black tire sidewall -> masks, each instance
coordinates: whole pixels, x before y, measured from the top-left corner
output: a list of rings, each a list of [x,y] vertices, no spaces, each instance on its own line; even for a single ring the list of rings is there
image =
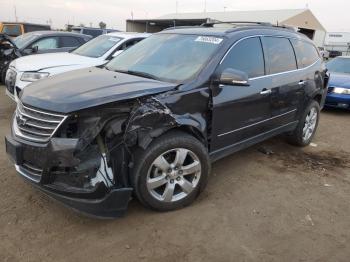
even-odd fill
[[[207,151],[203,144],[195,138],[185,133],[179,132],[171,132],[171,133],[155,139],[149,147],[145,150],[140,150],[135,156],[135,166],[132,173],[132,181],[134,188],[134,192],[141,203],[149,208],[160,211],[166,211],[175,210],[186,206],[192,203],[198,195],[205,187],[207,183],[209,172],[210,174],[210,162]],[[158,156],[167,151],[176,148],[181,148],[179,147],[188,149],[195,153],[200,160],[201,168],[201,175],[200,180],[196,188],[185,198],[175,202],[168,203],[157,200],[148,192],[146,180],[149,169],[153,162]]]
[[[294,143],[300,146],[306,146],[310,144],[314,137],[316,133],[318,127],[320,115],[320,107],[318,102],[316,101],[312,101],[306,109],[303,114],[295,131],[293,135],[295,137],[292,137],[294,141]],[[315,128],[312,135],[311,136],[308,140],[304,141],[303,136],[303,129],[305,125],[306,118],[312,108],[315,108],[317,112],[317,119]]]
[[[0,82],[3,84],[5,84],[5,80],[7,68],[5,68],[1,70],[0,75]]]

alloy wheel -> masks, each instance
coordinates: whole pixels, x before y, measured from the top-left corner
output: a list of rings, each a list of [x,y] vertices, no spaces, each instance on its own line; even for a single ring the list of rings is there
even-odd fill
[[[153,162],[148,171],[146,180],[148,192],[159,201],[166,202],[173,202],[178,201],[188,196],[199,184],[201,173],[201,164],[197,155],[190,150],[183,148],[176,148],[165,152],[158,156]]]
[[[317,122],[318,114],[316,108],[312,107],[309,112],[306,118],[303,130],[303,141],[308,141],[312,136],[314,134]]]

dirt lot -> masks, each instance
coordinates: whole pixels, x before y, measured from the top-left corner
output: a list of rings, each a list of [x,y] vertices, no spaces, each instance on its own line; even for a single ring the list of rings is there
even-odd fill
[[[319,129],[315,141],[318,146],[301,149],[287,145],[282,138],[276,138],[226,158],[213,165],[213,172],[206,190],[192,206],[179,211],[167,213],[157,213],[145,209],[135,200],[131,202],[127,216],[116,220],[99,220],[83,217],[62,206],[25,183],[15,172],[5,154],[3,139],[0,139],[0,261],[7,261],[197,261],[349,261],[350,249],[350,113],[339,111],[326,111],[322,113]],[[10,119],[15,106],[5,95],[4,88],[0,87],[0,138],[9,132]],[[274,152],[270,156],[259,151],[262,146]]]

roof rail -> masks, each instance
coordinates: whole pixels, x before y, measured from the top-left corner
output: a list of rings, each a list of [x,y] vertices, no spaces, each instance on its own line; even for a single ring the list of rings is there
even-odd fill
[[[297,27],[290,26],[282,24],[280,25],[274,25],[272,26],[277,27],[291,30],[296,31],[297,31]]]
[[[201,24],[202,27],[213,27],[214,25],[221,24],[244,25],[253,25],[270,26],[274,26],[271,23],[267,22],[263,22],[245,21],[212,21],[214,22],[209,22]]]

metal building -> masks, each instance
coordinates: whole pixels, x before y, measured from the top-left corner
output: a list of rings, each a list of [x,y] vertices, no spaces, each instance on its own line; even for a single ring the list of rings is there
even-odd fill
[[[286,9],[282,10],[271,10],[249,11],[237,11],[215,12],[189,13],[179,13],[166,15],[153,19],[142,19],[126,20],[126,31],[143,32],[157,32],[169,27],[184,26],[199,25],[206,22],[215,21],[244,21],[265,22],[269,22],[275,25],[285,25],[299,28],[300,32],[305,34],[315,42],[319,46],[323,46],[326,33],[325,29],[319,21],[309,9]]]
[[[325,49],[331,52],[338,52],[337,56],[338,55],[350,55],[350,33],[348,32],[330,32],[326,34],[325,43]]]

